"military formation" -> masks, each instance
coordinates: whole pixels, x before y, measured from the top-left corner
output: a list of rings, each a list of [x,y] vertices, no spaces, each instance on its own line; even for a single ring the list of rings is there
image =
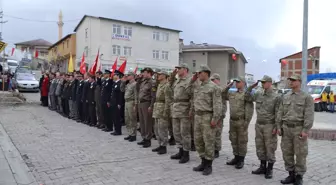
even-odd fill
[[[178,160],[182,165],[190,160],[190,152],[196,150],[201,160],[200,164],[192,169],[205,175],[211,174],[213,161],[218,158],[221,147],[223,122],[228,107],[230,111],[229,120],[229,138],[232,147],[234,158],[226,163],[238,169],[243,168],[247,152],[248,134],[248,128],[255,110],[257,115],[255,126],[256,135],[255,139],[257,155],[261,165],[251,174],[262,175],[267,179],[273,178],[273,166],[276,161],[275,154],[278,143],[278,136],[281,136],[281,148],[286,169],[290,175],[281,181],[282,184],[303,185],[303,176],[306,171],[306,158],[308,154],[307,132],[312,128],[314,117],[314,104],[310,95],[300,90],[301,78],[298,74],[288,78],[292,90],[282,97],[273,92],[272,85],[272,78],[266,75],[248,88],[243,77],[237,77],[225,87],[221,87],[220,74],[211,74],[211,69],[205,65],[201,65],[198,71],[191,75],[187,64],[182,62],[170,75],[167,71],[154,70],[150,68],[144,68],[138,75],[133,72],[124,74],[117,70],[113,72],[108,70],[103,74],[99,71],[95,74],[75,72],[68,74],[45,74],[50,82],[48,88],[49,109],[58,111],[61,115],[88,125],[97,127],[116,136],[122,135],[122,125],[126,124],[127,134],[126,141],[133,142],[137,140],[137,131],[140,132],[141,139],[137,144],[149,149],[153,138],[157,140],[159,146],[151,150],[161,155],[167,153],[167,144],[176,145],[177,153],[169,157],[173,160]],[[260,81],[264,90],[252,93],[252,89],[258,86]],[[237,90],[233,92],[228,90],[235,84]]]

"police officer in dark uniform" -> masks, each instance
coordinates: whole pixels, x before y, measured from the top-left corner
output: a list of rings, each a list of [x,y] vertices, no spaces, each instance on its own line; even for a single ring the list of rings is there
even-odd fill
[[[78,107],[76,100],[77,88],[79,81],[76,73],[74,73],[76,72],[72,73],[72,75],[74,79],[71,84],[71,94],[72,106],[70,108],[70,113],[71,111],[70,117],[71,119],[76,120],[78,119],[78,109],[77,105]]]
[[[84,75],[83,91],[82,96],[82,102],[84,104],[82,104],[84,123],[83,121],[84,124],[89,124],[89,114],[88,93],[90,85],[88,77],[88,73],[87,73],[85,74]]]
[[[102,73],[103,72],[100,71],[96,72],[96,82],[95,95],[96,111],[97,121],[97,125],[95,125],[99,128],[103,127],[103,115],[102,110],[101,99],[102,81]]]
[[[112,72],[109,70],[105,70],[104,79],[105,77],[105,81],[106,82],[102,83],[102,90],[101,101],[103,113],[105,127],[106,128],[102,131],[109,132],[113,131],[112,118],[111,113],[112,115],[111,107],[108,106],[108,103],[110,100],[112,89],[113,81],[110,76]]]
[[[123,100],[122,95],[123,95],[120,89],[120,87],[121,83],[120,78],[122,78],[124,74],[121,72],[115,69],[113,79],[114,77],[114,83],[112,87],[112,91],[110,101],[108,106],[111,108],[112,112],[112,121],[115,131],[110,135],[119,136],[117,135],[122,135],[121,127],[122,127],[121,121],[122,101]]]
[[[88,74],[88,79],[89,87],[87,96],[88,102],[88,124],[91,126],[96,126],[97,122],[96,111],[95,92],[96,85],[95,78],[94,74]]]
[[[77,73],[78,85],[77,84],[76,95],[76,100],[78,116],[77,122],[82,122],[84,121],[83,112],[83,108],[82,110],[83,105],[82,98],[84,82],[83,78],[83,74],[79,73]]]

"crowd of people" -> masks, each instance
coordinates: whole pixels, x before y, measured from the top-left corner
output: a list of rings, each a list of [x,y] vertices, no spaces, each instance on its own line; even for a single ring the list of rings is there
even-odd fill
[[[156,138],[159,146],[151,150],[161,155],[167,153],[167,145],[177,145],[177,153],[169,157],[173,160],[178,160],[180,164],[188,163],[190,156],[190,151],[197,151],[201,160],[200,164],[192,169],[193,171],[202,172],[204,176],[212,173],[212,163],[218,156],[221,149],[223,122],[227,109],[227,101],[229,102],[230,116],[229,138],[232,147],[234,158],[226,163],[238,169],[243,168],[247,152],[248,134],[248,128],[255,109],[258,117],[255,125],[256,135],[255,139],[257,155],[261,165],[252,174],[263,175],[267,179],[273,178],[273,166],[276,161],[275,152],[277,148],[278,136],[281,136],[281,145],[285,167],[289,174],[281,183],[299,185],[303,184],[303,176],[306,171],[307,143],[308,131],[312,128],[314,116],[314,102],[310,95],[300,90],[301,78],[298,74],[288,78],[292,91],[280,97],[272,90],[272,78],[266,75],[256,83],[245,89],[245,77],[237,77],[225,87],[221,87],[220,74],[211,74],[211,69],[205,65],[201,65],[198,71],[190,76],[188,64],[182,63],[170,74],[165,71],[155,71],[148,67],[141,70],[139,76],[131,71],[125,74],[117,70],[113,71],[105,70],[103,74],[100,70],[94,74],[76,72],[67,74],[61,73],[45,73],[40,81],[42,105],[58,112],[65,117],[88,125],[97,127],[116,136],[122,135],[122,125],[126,124],[127,134],[126,141],[133,142],[137,140],[137,129],[140,133],[141,139],[137,144],[145,148],[151,147],[152,138]],[[252,89],[256,87],[260,81],[264,90],[251,94]],[[235,82],[237,92],[228,92]]]

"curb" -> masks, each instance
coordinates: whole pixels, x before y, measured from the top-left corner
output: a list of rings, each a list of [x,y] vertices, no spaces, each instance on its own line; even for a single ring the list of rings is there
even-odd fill
[[[33,175],[23,159],[22,158],[20,153],[15,146],[6,132],[4,128],[0,122],[0,152],[3,153],[4,157],[6,160],[10,169],[11,173],[12,173],[16,183],[21,185],[25,184],[38,185]]]
[[[309,133],[309,138],[312,139],[319,140],[323,140],[336,141],[336,130],[320,129],[311,129]]]

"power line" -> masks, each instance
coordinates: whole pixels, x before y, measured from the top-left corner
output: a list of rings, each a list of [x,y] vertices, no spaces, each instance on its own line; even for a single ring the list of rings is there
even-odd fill
[[[5,14],[2,14],[6,17],[13,18],[13,19],[17,19],[25,21],[36,22],[51,23],[56,23],[59,21],[45,20],[41,20],[31,19],[19,17]],[[73,19],[71,20],[66,20],[62,22],[72,22],[81,20],[79,19]]]

